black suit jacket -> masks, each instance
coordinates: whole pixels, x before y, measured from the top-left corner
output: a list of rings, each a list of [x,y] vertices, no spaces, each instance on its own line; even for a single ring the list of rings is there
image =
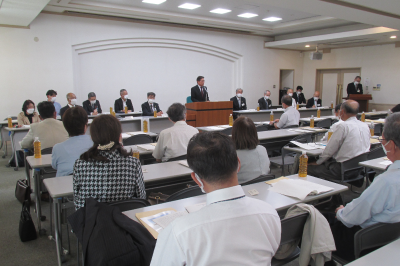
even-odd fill
[[[68,110],[70,108],[68,104],[67,105],[61,108],[60,111],[60,115],[62,121],[62,118],[66,110]],[[74,106],[78,106],[80,105],[76,105]]]
[[[83,102],[82,105],[84,109],[87,113],[89,115],[95,111],[93,110],[96,109],[97,107],[98,113],[102,113],[102,110],[100,104],[98,100],[96,100],[96,103],[94,105],[94,109],[92,108],[92,105],[89,100],[87,100]]]
[[[233,101],[233,110],[236,111],[243,110],[247,110],[247,108],[246,99],[243,97],[241,97],[241,103],[240,107],[239,104],[238,100],[236,96],[235,96],[231,98],[230,97],[230,101]],[[237,118],[237,114],[233,113],[233,118],[235,119]]]
[[[192,102],[202,102],[209,101],[209,98],[207,88],[206,86],[203,86],[204,90],[203,97],[202,96],[200,89],[198,85],[197,85],[191,88],[191,98]]]
[[[363,94],[363,91],[362,84],[357,84],[357,88],[356,88],[354,83],[349,83],[347,87],[347,92],[348,96],[351,94]],[[357,92],[358,89],[361,92]]]
[[[82,246],[84,257],[84,265],[88,266],[95,265],[131,265],[146,266],[150,265],[156,241],[144,226],[122,214],[118,207],[110,206],[104,203],[99,203],[92,198],[86,200],[85,207],[81,208],[67,218],[72,228]]]
[[[141,105],[142,111],[142,116],[154,116],[154,114],[152,110],[150,108],[150,104],[147,102],[146,102]],[[153,106],[156,108],[157,112],[157,113],[161,111],[159,107],[158,103],[155,103],[154,101]]]
[[[261,110],[266,110],[271,109],[272,105],[272,101],[269,99],[266,101],[264,97],[263,97],[259,99],[258,102],[260,109]],[[268,105],[267,103],[268,101]]]
[[[114,108],[114,112],[119,113],[123,113],[125,112],[123,106],[123,101],[120,97],[119,99],[115,100]],[[128,108],[129,111],[130,109],[133,113],[134,109],[132,103],[130,99],[127,99],[126,104]]]
[[[313,97],[311,98],[307,101],[306,108],[312,108],[312,107],[314,104],[314,99]],[[316,106],[316,108],[321,107],[322,107],[322,103],[321,99],[318,99],[317,104],[320,106]]]
[[[294,93],[292,97],[296,100],[296,103],[301,104],[306,104],[306,100],[304,94],[302,93],[300,93],[298,97],[297,93]]]

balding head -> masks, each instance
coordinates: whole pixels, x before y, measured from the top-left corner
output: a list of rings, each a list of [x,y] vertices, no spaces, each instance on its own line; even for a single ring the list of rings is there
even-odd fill
[[[314,96],[314,97],[318,97],[319,99],[320,93],[319,91],[315,91]]]
[[[346,121],[348,118],[353,117],[357,115],[359,111],[359,103],[353,100],[347,100],[341,105],[340,114],[342,120]]]
[[[288,89],[287,92],[288,95],[292,96],[293,94],[293,89]]]
[[[68,93],[66,96],[67,100],[69,104],[74,105],[76,104],[76,95],[73,93]],[[74,99],[75,99],[75,104],[73,101],[71,104],[71,100]]]

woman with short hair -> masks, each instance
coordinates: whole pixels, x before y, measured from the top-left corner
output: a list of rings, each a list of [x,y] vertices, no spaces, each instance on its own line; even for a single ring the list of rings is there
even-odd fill
[[[34,102],[30,100],[26,100],[23,104],[22,108],[22,112],[18,114],[17,120],[18,122],[18,126],[20,127],[24,125],[31,125],[29,124],[40,122],[39,114],[35,111],[35,106]]]
[[[267,152],[266,148],[260,145],[256,128],[252,120],[247,117],[241,116],[236,119],[233,125],[232,132],[232,139],[235,144],[237,152],[240,162],[240,170],[238,173],[238,177],[239,183],[243,183],[249,181],[258,177],[261,175],[265,175],[269,173],[270,169],[270,163]]]
[[[90,131],[93,145],[87,152],[83,153],[75,163],[73,173],[74,202],[76,209],[83,207],[87,198],[91,197],[100,202],[110,202],[136,198],[146,199],[146,195],[142,171],[140,161],[132,156],[132,152],[127,152],[122,145],[122,132],[121,125],[117,118],[110,115],[101,115],[93,120],[90,127]]]

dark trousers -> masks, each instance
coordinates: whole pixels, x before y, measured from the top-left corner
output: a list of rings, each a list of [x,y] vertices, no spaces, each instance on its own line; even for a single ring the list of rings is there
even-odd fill
[[[309,165],[307,171],[309,175],[320,178],[324,179],[337,180],[341,180],[341,164],[332,159],[326,161],[320,165]]]

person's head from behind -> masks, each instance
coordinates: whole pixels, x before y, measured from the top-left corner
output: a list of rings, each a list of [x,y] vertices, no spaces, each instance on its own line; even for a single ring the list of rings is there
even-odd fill
[[[203,86],[204,86],[205,81],[203,76],[198,76],[196,80],[198,85],[202,87]]]
[[[341,103],[336,105],[334,110],[335,114],[336,117],[340,117],[340,111],[342,103],[341,105]]]
[[[292,106],[292,97],[289,95],[285,95],[281,98],[282,106],[285,109],[291,106]]]
[[[63,116],[63,123],[65,128],[69,135],[69,137],[80,136],[78,135],[83,135],[85,134],[87,129],[88,117],[86,111],[81,107],[78,106],[74,108],[70,108],[66,110]]]
[[[47,98],[49,102],[55,102],[56,100],[57,92],[54,90],[48,90],[46,93]]]
[[[299,96],[300,92],[301,94],[303,90],[303,87],[301,86],[297,86],[296,91],[296,92]]]
[[[87,161],[108,161],[108,159],[100,154],[100,151],[107,152],[111,152],[117,150],[124,156],[131,156],[132,152],[129,153],[125,151],[120,143],[122,140],[122,130],[120,121],[115,117],[111,115],[102,115],[93,119],[90,128],[90,134],[93,142],[93,146],[85,153],[81,155],[80,159]]]
[[[289,89],[288,88],[287,93],[289,96],[293,96],[293,89]]]
[[[121,100],[122,98],[125,102],[128,98],[128,94],[126,89],[121,89],[120,92]]]
[[[400,113],[395,113],[386,118],[384,130],[382,134],[381,141],[383,147],[386,152],[388,159],[393,162],[397,160],[400,160],[400,133],[399,135],[400,129]]]
[[[356,76],[354,80],[355,85],[356,84],[359,84],[361,81],[361,77],[360,76]]]
[[[34,102],[30,100],[27,100],[23,103],[22,110],[25,115],[31,115],[33,114],[35,110],[35,106]]]
[[[313,95],[315,101],[317,101],[318,100],[320,96],[320,92],[319,91],[315,91],[314,93],[314,97]]]
[[[97,99],[96,96],[97,95],[93,92],[90,92],[88,95],[88,100],[89,100],[91,104],[95,104]]]
[[[270,97],[271,93],[269,90],[266,90],[264,93],[264,97],[268,99]]]
[[[185,121],[186,117],[186,107],[180,103],[174,103],[168,108],[167,112],[169,119],[170,120],[174,123],[178,122],[179,121]]]
[[[257,131],[254,122],[249,118],[244,116],[240,116],[240,117],[236,119],[233,125],[232,130],[232,139],[234,143],[237,150],[246,150],[244,149],[252,150],[256,148],[259,143],[259,141]]]
[[[69,104],[73,106],[75,106],[77,103],[76,95],[73,93],[68,93],[66,96],[68,103]]]
[[[147,94],[147,98],[149,103],[154,103],[155,101],[156,94],[153,92],[148,92]]]
[[[207,193],[220,189],[238,185],[237,173],[239,169],[239,160],[237,156],[235,145],[230,137],[224,134],[217,132],[205,132],[194,135],[189,142],[187,150],[187,160],[189,167],[194,171],[191,175],[194,181]]]
[[[52,118],[56,119],[57,114],[53,103],[52,102],[44,101],[39,103],[37,108],[38,108],[39,115],[41,120],[46,120],[44,119]]]
[[[345,121],[349,118],[351,117],[355,117],[358,114],[359,110],[359,103],[353,100],[348,100],[344,102],[343,102],[340,109],[340,113],[339,114],[342,120]]]

